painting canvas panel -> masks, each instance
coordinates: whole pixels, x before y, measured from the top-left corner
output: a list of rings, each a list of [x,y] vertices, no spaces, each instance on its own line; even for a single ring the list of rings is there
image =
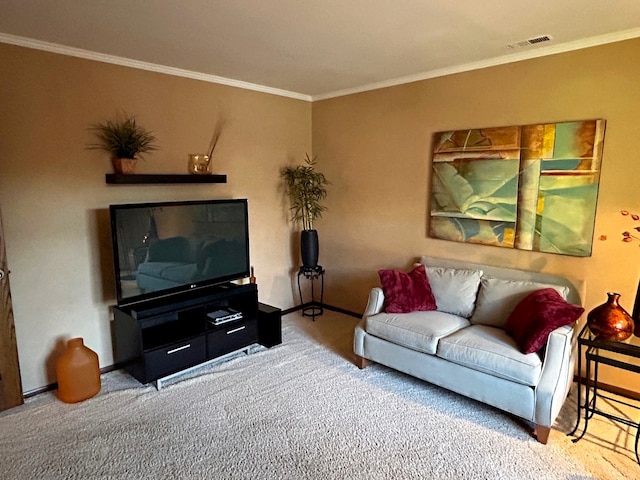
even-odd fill
[[[591,256],[597,196],[606,121],[598,119],[571,122],[462,130],[436,133],[434,137],[429,234],[434,238],[535,251],[578,256]]]

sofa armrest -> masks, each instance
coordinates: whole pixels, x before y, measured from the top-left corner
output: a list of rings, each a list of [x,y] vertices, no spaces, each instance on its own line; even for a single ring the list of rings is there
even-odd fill
[[[384,303],[384,293],[380,287],[375,287],[371,289],[369,296],[368,301],[363,317],[364,318],[379,313],[382,311]]]
[[[534,422],[539,425],[551,427],[564,403],[571,385],[576,353],[576,344],[573,326],[563,326],[551,332],[547,341],[541,376],[535,391],[536,400]]]
[[[353,346],[356,357],[356,364],[363,369],[366,364],[364,349],[365,350],[366,325],[367,317],[382,312],[384,304],[384,293],[380,287],[375,287],[371,289],[366,307],[361,320],[355,329]]]
[[[364,357],[364,345],[366,333],[365,330],[365,326],[366,320],[362,319],[356,327],[355,326],[354,335],[353,348],[354,352],[357,356]]]

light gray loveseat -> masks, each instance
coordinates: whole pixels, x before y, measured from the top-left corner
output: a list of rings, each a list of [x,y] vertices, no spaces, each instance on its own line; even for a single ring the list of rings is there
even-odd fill
[[[379,363],[503,410],[531,422],[534,428],[533,432],[539,442],[546,443],[551,428],[566,398],[573,378],[576,349],[576,326],[564,326],[553,330],[541,352],[523,354],[514,340],[503,328],[508,317],[519,301],[535,290],[553,287],[570,303],[580,305],[585,291],[584,283],[549,274],[476,264],[462,261],[422,257],[419,262],[425,265],[438,310],[406,313],[384,313],[384,295],[381,287],[372,288],[362,321],[355,328],[354,351],[358,368],[365,368],[368,360]]]

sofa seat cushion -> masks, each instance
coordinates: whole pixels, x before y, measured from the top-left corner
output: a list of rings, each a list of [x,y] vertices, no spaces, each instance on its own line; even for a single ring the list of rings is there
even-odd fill
[[[498,377],[529,386],[536,386],[540,378],[542,367],[542,362],[540,357],[537,353],[525,354],[521,352],[514,339],[502,329],[483,325],[473,325],[469,327],[458,331],[438,341],[437,356],[457,364]]]
[[[367,317],[365,326],[365,330],[370,334],[402,346],[425,353],[434,355],[437,350],[438,340],[470,325],[467,319],[443,312],[432,310],[434,311],[425,311],[395,314],[381,313]]]

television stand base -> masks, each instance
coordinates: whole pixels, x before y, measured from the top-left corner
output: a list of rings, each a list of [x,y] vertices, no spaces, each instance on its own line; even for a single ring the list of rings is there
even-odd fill
[[[169,379],[215,360],[224,359],[238,352],[249,352],[259,344],[268,348],[281,343],[281,310],[258,302],[256,284],[229,284],[224,287],[216,286],[200,289],[187,295],[179,295],[131,305],[114,307],[114,332],[115,360],[142,384],[155,383],[158,390]],[[220,311],[237,312],[242,315],[232,321],[217,325],[212,322],[210,315]]]
[[[191,372],[213,365],[227,361],[240,356],[243,353],[247,355],[251,354],[261,347],[259,344],[253,344],[205,362],[194,366],[157,379],[153,382],[152,382],[158,391],[162,389],[166,382],[178,377],[181,377],[187,375]]]

